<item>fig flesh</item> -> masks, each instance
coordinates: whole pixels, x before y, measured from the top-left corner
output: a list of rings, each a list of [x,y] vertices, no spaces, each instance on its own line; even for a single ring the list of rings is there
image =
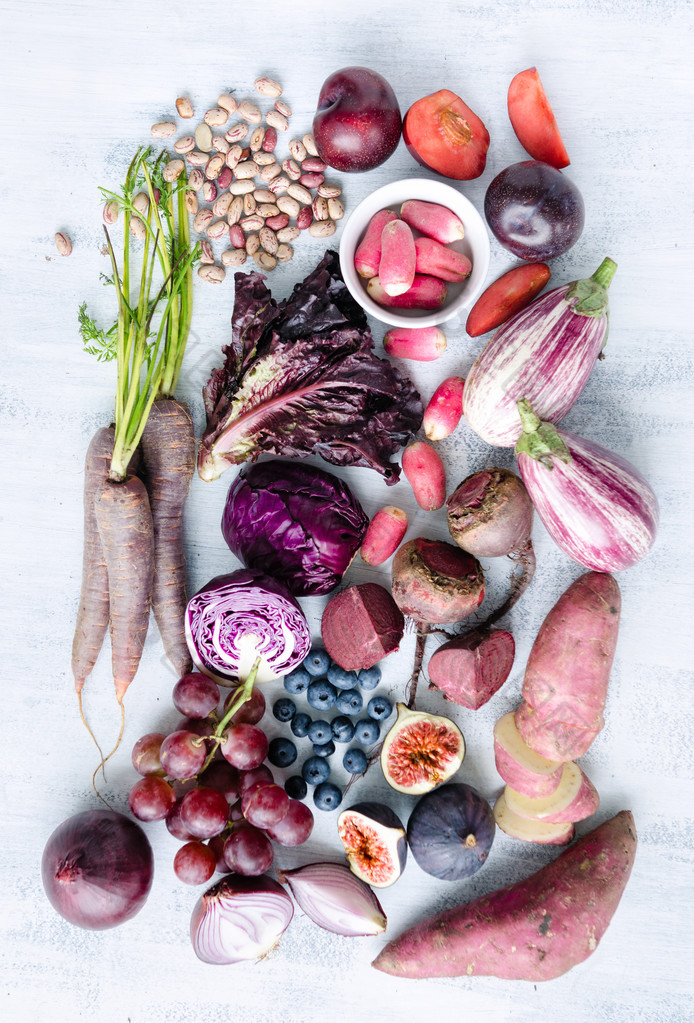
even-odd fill
[[[460,783],[446,785],[421,797],[408,820],[407,836],[412,854],[422,870],[431,875],[444,880],[456,881],[470,876],[480,869],[486,861],[493,842],[495,831],[495,819],[490,804],[471,786]]]
[[[385,804],[373,802],[361,802],[341,812],[337,820],[338,834],[344,846],[348,864],[352,873],[372,887],[383,888],[394,884],[401,875],[406,863],[407,855],[406,831],[399,817]]]
[[[459,770],[465,755],[465,741],[460,729],[447,717],[411,710],[402,703],[397,703],[397,720],[386,736],[381,750],[381,765],[385,779],[395,790],[413,795],[422,795],[447,781]]]

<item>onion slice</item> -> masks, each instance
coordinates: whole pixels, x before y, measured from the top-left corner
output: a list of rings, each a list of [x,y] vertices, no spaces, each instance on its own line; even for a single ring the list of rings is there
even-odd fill
[[[320,927],[343,936],[367,936],[376,935],[385,931],[387,920],[380,902],[369,886],[353,874],[346,865],[329,862],[316,862],[291,870],[277,872],[280,880],[288,884],[297,903],[310,919]]]
[[[229,875],[208,889],[199,900],[192,913],[190,931],[194,952],[204,962],[215,965],[226,965],[260,958],[273,949],[290,923],[294,912],[291,898],[281,885],[266,875],[255,877]]]

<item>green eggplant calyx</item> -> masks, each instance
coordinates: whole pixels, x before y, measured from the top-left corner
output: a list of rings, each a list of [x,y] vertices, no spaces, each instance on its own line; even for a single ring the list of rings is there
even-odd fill
[[[554,459],[567,463],[571,461],[572,457],[567,446],[552,423],[541,421],[535,413],[527,399],[519,399],[517,406],[523,431],[516,444],[515,449],[516,456],[522,453],[538,461],[551,471],[554,467]]]
[[[608,290],[617,268],[617,264],[607,256],[592,276],[574,282],[569,286],[565,297],[567,302],[574,300],[573,311],[580,315],[595,317],[606,317],[608,313]]]

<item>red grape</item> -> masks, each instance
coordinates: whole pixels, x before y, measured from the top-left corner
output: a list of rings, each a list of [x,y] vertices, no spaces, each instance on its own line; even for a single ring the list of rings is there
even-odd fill
[[[194,719],[203,719],[212,711],[216,709],[220,698],[219,687],[212,679],[200,672],[191,672],[181,677],[174,687],[172,697],[174,705],[180,713]]]
[[[235,802],[239,794],[240,774],[233,766],[224,759],[212,762],[198,778],[200,784],[217,790],[223,793],[229,803]]]
[[[207,847],[213,851],[216,859],[216,864],[215,868],[218,873],[229,873],[230,869],[224,857],[224,847],[226,839],[225,835],[216,835],[207,842]]]
[[[229,806],[224,795],[216,789],[207,787],[198,787],[185,795],[181,802],[181,822],[195,838],[208,839],[222,832],[228,820]]]
[[[249,770],[261,765],[267,756],[269,745],[266,735],[257,726],[247,723],[233,724],[225,733],[220,748],[225,759],[233,766],[241,770]]]
[[[254,769],[242,771],[239,776],[239,795],[242,796],[247,789],[261,781],[271,783],[275,782],[271,770],[264,764],[262,764]]]
[[[231,719],[231,722],[235,724],[240,723],[255,724],[262,718],[265,711],[266,703],[264,695],[259,688],[253,687],[250,698],[240,706]],[[233,701],[237,696],[238,690],[235,689],[230,691],[224,702],[224,714],[226,712]]]
[[[128,798],[130,810],[137,819],[143,821],[155,821],[165,819],[177,799],[173,789],[162,777],[155,775],[149,775],[140,779],[131,789]]]
[[[192,840],[195,836],[188,831],[182,822],[181,817],[181,813],[182,797],[177,799],[168,814],[165,820],[166,826],[170,834],[178,840],[186,842]]]
[[[264,873],[271,867],[274,855],[272,845],[268,837],[258,829],[247,824],[236,827],[224,844],[224,857],[231,869],[244,876],[258,876]]]
[[[285,816],[289,808],[289,797],[284,789],[275,783],[269,784],[258,782],[244,792],[242,799],[242,808],[244,816],[248,822],[256,827],[264,829],[276,824]]]
[[[189,731],[200,737],[204,737],[211,736],[215,730],[217,724],[210,718],[200,718],[184,717],[177,723],[176,730],[182,730]]]
[[[309,837],[312,831],[314,822],[313,814],[310,808],[300,800],[290,799],[288,812],[278,823],[267,828],[267,833],[272,840],[283,846],[297,846],[303,844]]]
[[[163,741],[166,737],[164,733],[154,732],[142,736],[135,744],[132,751],[132,765],[140,775],[163,774],[160,758],[160,748]]]
[[[184,779],[196,775],[201,768],[206,758],[207,752],[205,743],[194,732],[186,730],[179,730],[169,734],[163,741],[160,750],[161,762],[167,776],[176,779]]]
[[[177,852],[174,858],[174,871],[179,880],[191,885],[203,884],[212,877],[216,867],[216,856],[213,850],[202,842],[196,841],[191,841],[182,846]]]

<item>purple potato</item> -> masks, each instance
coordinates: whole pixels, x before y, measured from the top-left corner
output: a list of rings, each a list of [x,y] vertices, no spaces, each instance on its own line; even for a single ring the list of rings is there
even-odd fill
[[[490,184],[485,195],[484,209],[487,222],[499,243],[519,258],[530,261],[542,261],[560,256],[573,246],[582,233],[585,215],[583,199],[576,185],[560,171],[540,161],[528,160],[511,165],[499,173]]]
[[[495,832],[495,823],[491,805],[470,786],[462,783],[450,783],[427,793],[419,799],[408,821],[407,840],[411,853],[422,870],[440,879],[454,881],[469,877],[482,867],[491,849]]]

